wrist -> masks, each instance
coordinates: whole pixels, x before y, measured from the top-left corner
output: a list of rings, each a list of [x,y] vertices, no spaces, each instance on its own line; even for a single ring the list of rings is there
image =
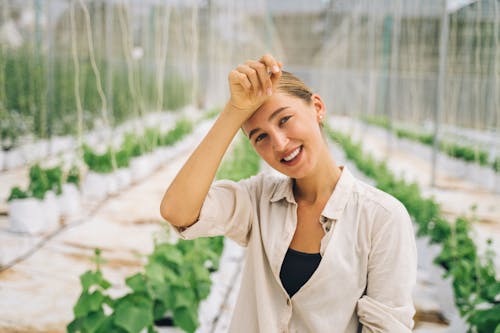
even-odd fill
[[[236,126],[241,127],[243,124],[253,113],[251,110],[242,109],[238,107],[231,103],[231,101],[228,101],[225,106],[222,112],[221,111],[221,116],[223,116],[230,121],[236,125]]]

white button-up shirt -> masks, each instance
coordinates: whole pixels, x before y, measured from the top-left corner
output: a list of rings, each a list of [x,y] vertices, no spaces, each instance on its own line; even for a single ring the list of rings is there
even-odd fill
[[[241,287],[230,327],[230,332],[241,333],[307,332],[316,333],[327,333],[387,332],[400,333],[411,332],[415,312],[412,300],[412,290],[416,282],[416,245],[411,220],[404,206],[395,198],[353,177],[347,168],[343,167],[339,180],[321,215],[320,222],[325,232],[320,249],[322,260],[310,279],[290,298],[283,287],[279,276],[282,263],[295,231],[297,222],[297,207],[292,188],[292,179],[262,174],[237,182],[224,180],[214,182],[201,209],[199,220],[191,226],[179,231],[182,238],[189,239],[204,236],[226,235],[247,248]]]

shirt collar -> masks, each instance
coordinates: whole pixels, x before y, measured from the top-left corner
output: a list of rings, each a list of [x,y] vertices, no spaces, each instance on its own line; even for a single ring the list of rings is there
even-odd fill
[[[350,198],[353,191],[353,187],[355,182],[355,179],[351,172],[345,166],[341,167],[342,172],[333,192],[326,204],[323,210],[322,215],[330,219],[336,220],[340,218]]]
[[[293,193],[293,179],[288,177],[287,178],[283,178],[282,181],[278,182],[270,199],[270,202],[275,202],[279,201],[283,199],[286,199],[289,203],[296,204]]]
[[[322,215],[329,219],[337,220],[341,215],[350,197],[355,181],[354,177],[347,167],[341,165],[342,172],[333,192],[326,204],[324,209]],[[271,202],[276,202],[285,199],[290,203],[296,204],[293,193],[293,178],[284,178],[282,182],[278,182],[270,199]]]

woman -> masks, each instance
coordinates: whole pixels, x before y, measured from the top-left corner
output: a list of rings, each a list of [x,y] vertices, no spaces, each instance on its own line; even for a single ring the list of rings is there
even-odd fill
[[[238,66],[229,73],[230,99],[211,129],[181,169],[165,194],[161,204],[161,214],[186,239],[203,236],[226,235],[247,248],[241,288],[229,332],[310,332],[314,333],[331,332],[411,332],[414,312],[412,291],[416,278],[416,250],[411,221],[404,206],[393,197],[354,178],[346,167],[338,166],[330,153],[321,129],[326,109],[320,96],[311,92],[298,78],[281,70],[282,65],[269,54]],[[241,127],[248,137],[257,153],[272,167],[288,177],[284,178],[262,174],[237,182],[223,180],[212,183],[217,169],[231,141]]]

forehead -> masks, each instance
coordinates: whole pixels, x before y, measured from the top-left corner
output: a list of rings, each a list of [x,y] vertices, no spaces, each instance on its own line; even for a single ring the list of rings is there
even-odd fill
[[[272,113],[281,108],[287,107],[287,110],[296,110],[300,107],[306,105],[302,100],[296,97],[280,92],[275,92],[242,126],[246,134],[247,133],[254,128],[259,127],[263,122],[267,122]]]

